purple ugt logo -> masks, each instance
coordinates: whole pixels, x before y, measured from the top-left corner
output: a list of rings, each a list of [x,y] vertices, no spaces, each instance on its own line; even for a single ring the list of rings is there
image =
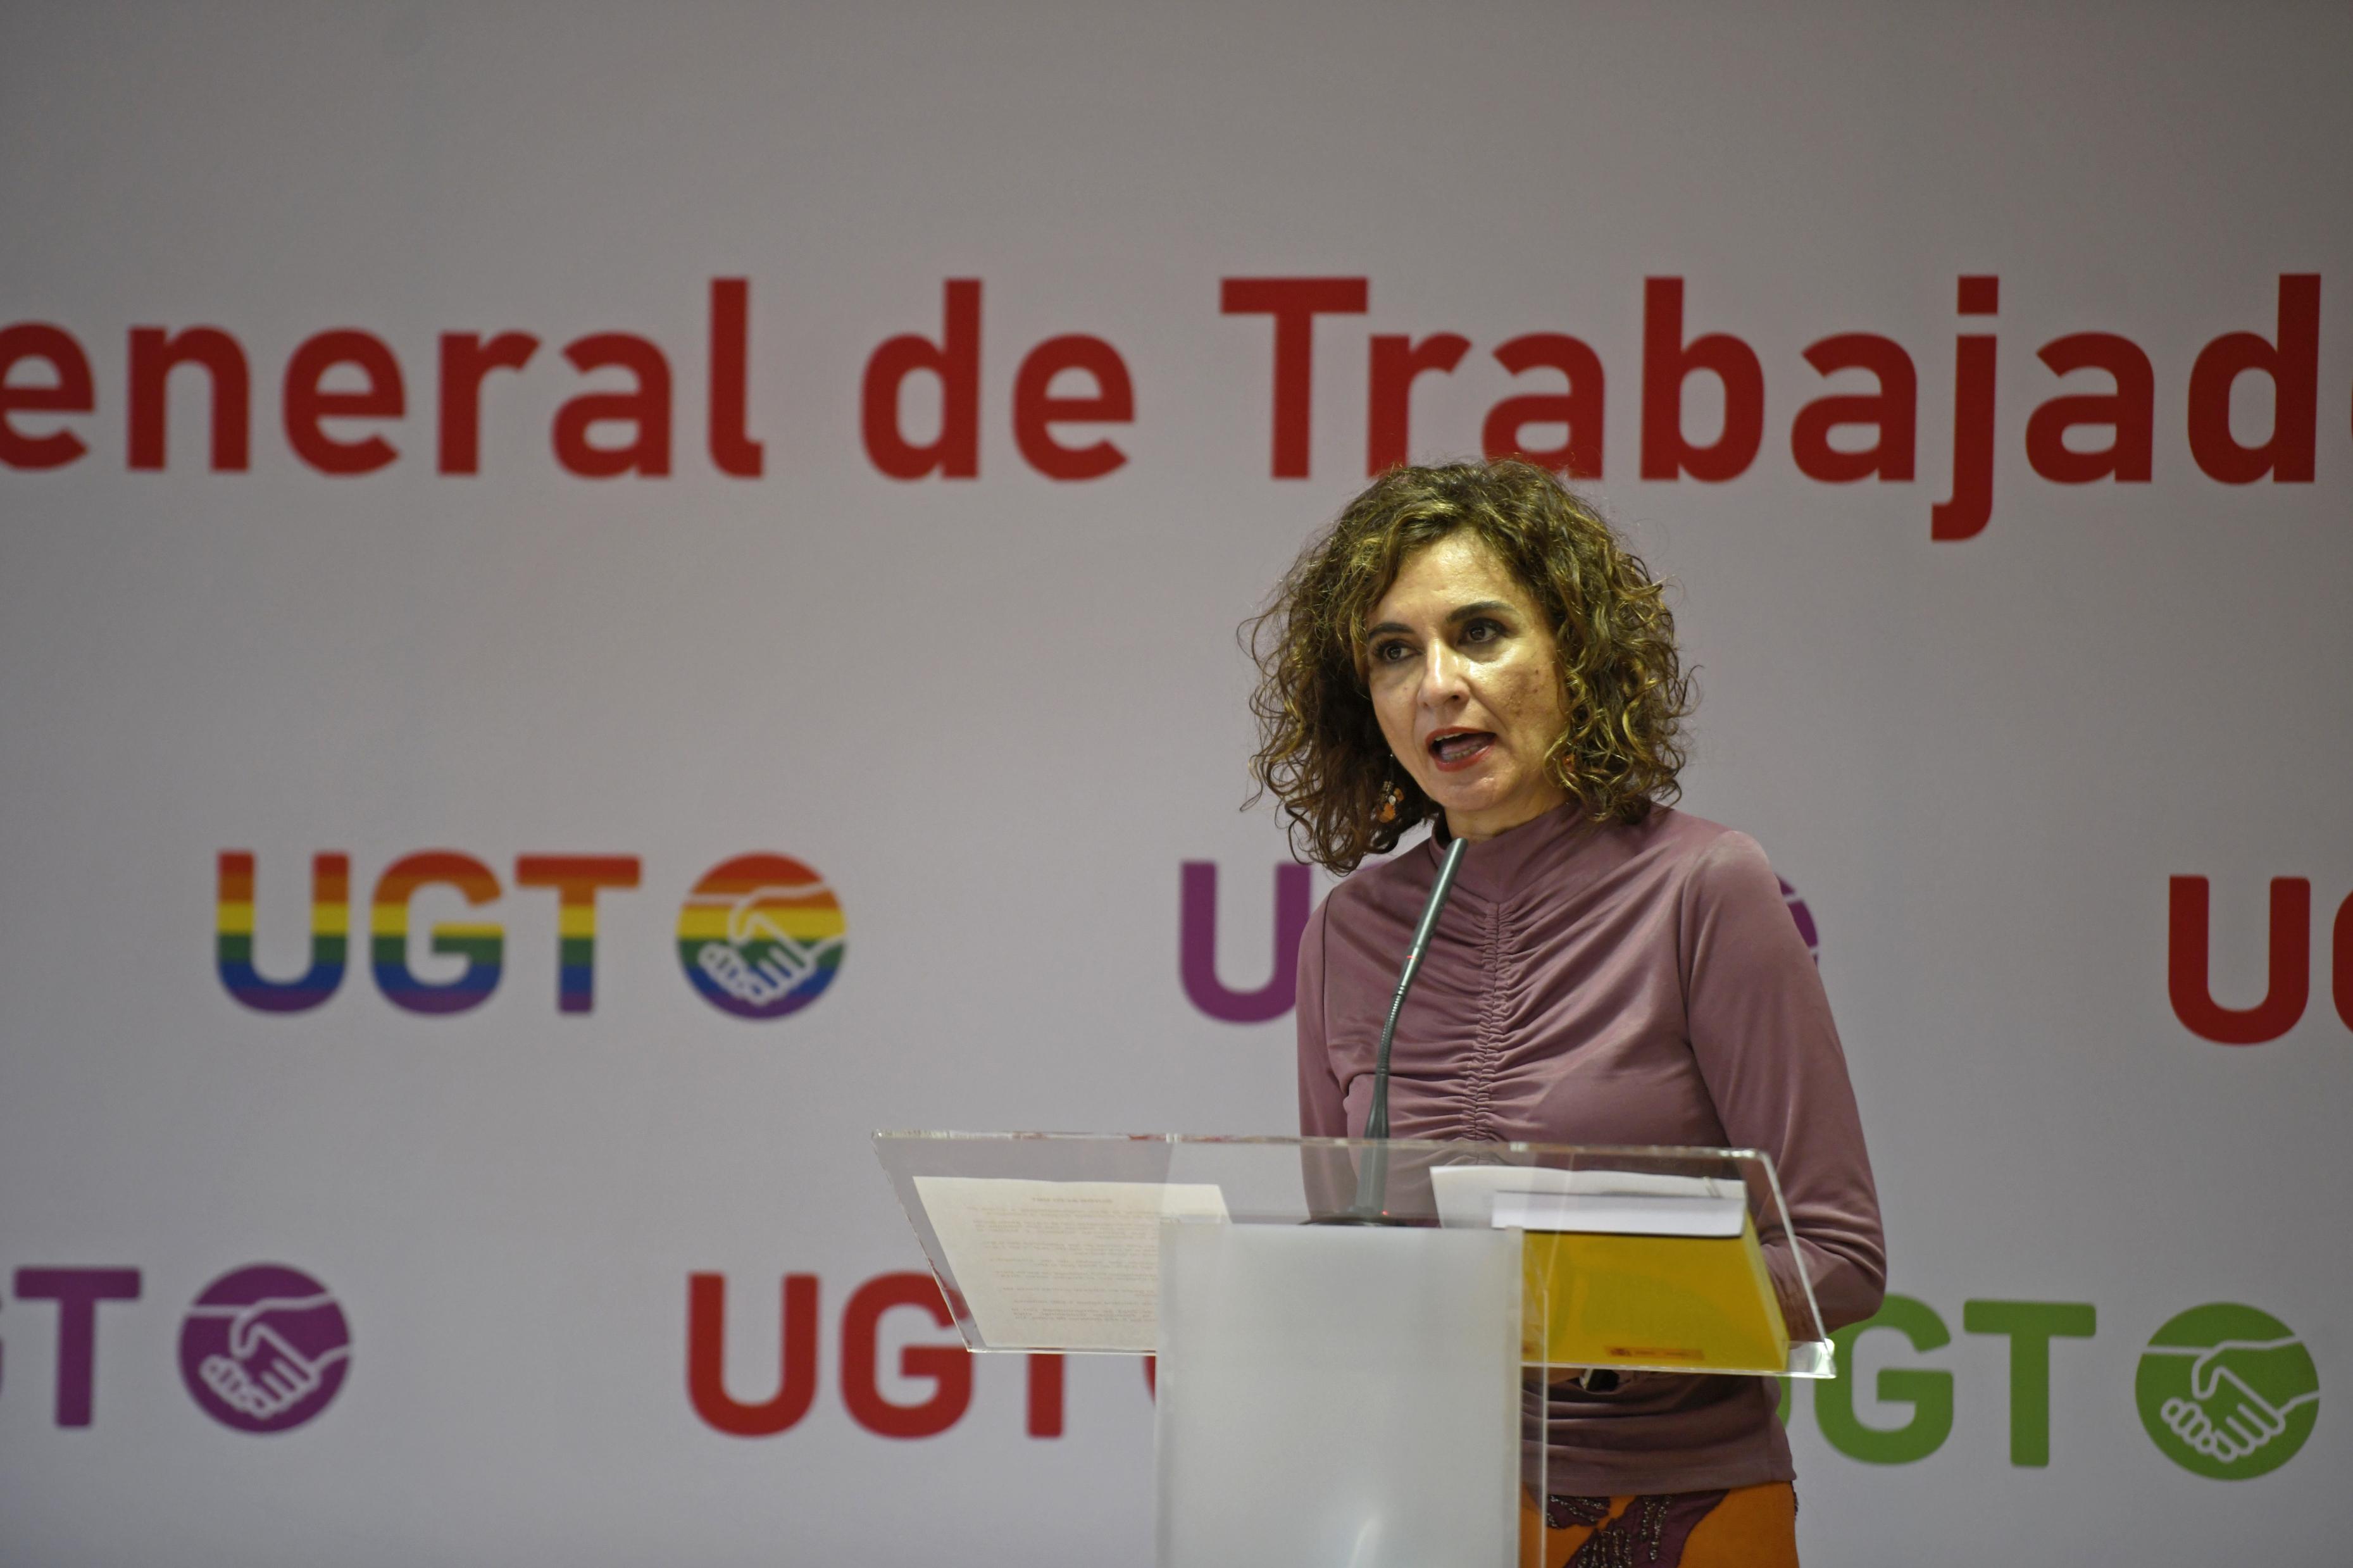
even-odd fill
[[[350,1357],[350,1330],[342,1310],[322,1283],[289,1267],[264,1264],[239,1268],[213,1282],[195,1300],[184,1321],[179,1358],[185,1384],[198,1405],[220,1423],[241,1431],[267,1434],[286,1431],[311,1420],[334,1398],[345,1377]]]

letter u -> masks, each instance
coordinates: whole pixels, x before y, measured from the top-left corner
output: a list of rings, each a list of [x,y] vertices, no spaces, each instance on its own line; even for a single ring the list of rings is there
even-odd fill
[[[310,967],[300,979],[281,983],[264,978],[254,965],[254,890],[257,857],[250,851],[222,851],[218,858],[216,915],[216,968],[226,990],[243,1005],[264,1012],[283,1013],[305,1011],[323,1004],[340,986],[347,963],[349,903],[349,858],[341,853],[321,853],[313,857]]]
[[[1297,980],[1297,949],[1311,910],[1312,890],[1308,868],[1289,862],[1276,866],[1272,977],[1266,984],[1253,991],[1236,991],[1223,984],[1217,972],[1218,868],[1214,861],[1186,861],[1182,867],[1180,969],[1185,992],[1197,1008],[1215,1018],[1234,1023],[1256,1023],[1278,1017],[1293,1007]]]
[[[2311,884],[2306,878],[2276,878],[2270,882],[2267,988],[2263,1002],[2250,1009],[2226,1008],[2214,1002],[2210,989],[2210,884],[2207,877],[2169,878],[2168,982],[2170,1003],[2180,1022],[2202,1038],[2225,1045],[2253,1045],[2280,1038],[2301,1018],[2308,1000]]]
[[[787,1430],[806,1416],[813,1403],[818,1383],[818,1282],[816,1275],[786,1275],[781,1286],[780,1367],[778,1392],[764,1404],[747,1405],[732,1398],[725,1388],[725,1277],[717,1273],[690,1275],[687,1372],[689,1396],[695,1411],[710,1426],[737,1436],[769,1436]]]
[[[2353,897],[2348,897],[2339,908],[2333,925],[2331,970],[2332,990],[2338,1016],[2348,1029],[2353,1029]]]

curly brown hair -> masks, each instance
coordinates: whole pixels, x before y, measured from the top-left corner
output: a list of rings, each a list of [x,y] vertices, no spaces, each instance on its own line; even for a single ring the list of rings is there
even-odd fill
[[[1409,557],[1460,529],[1473,531],[1530,593],[1557,638],[1567,721],[1546,759],[1553,776],[1596,822],[1638,823],[1656,803],[1673,801],[1688,749],[1683,721],[1694,706],[1689,675],[1681,668],[1663,590],[1609,525],[1549,471],[1521,460],[1390,468],[1344,509],[1334,525],[1307,546],[1242,637],[1261,673],[1250,704],[1260,730],[1251,802],[1271,792],[1288,817],[1293,854],[1344,874],[1440,810],[1394,762],[1377,719],[1365,676],[1366,621]]]

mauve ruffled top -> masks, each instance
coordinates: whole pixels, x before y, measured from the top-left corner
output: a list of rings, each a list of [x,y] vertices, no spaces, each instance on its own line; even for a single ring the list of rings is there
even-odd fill
[[[1635,826],[1591,825],[1573,804],[1469,847],[1393,1044],[1390,1123],[1395,1138],[1754,1147],[1771,1154],[1826,1330],[1869,1317],[1883,1298],[1885,1257],[1876,1194],[1844,1058],[1819,974],[1760,847],[1748,836],[1663,806]],[[1567,1384],[1530,1391],[1530,1415],[1550,1446],[1547,1491],[1589,1495],[1710,1490],[1793,1479],[1771,1379],[1636,1373],[1606,1394]],[[1302,1133],[1361,1135],[1378,1037],[1401,962],[1436,874],[1439,848],[1426,842],[1346,878],[1314,913],[1302,938],[1297,1018]],[[1766,1258],[1786,1290],[1792,1259],[1786,1242],[1768,1241]]]

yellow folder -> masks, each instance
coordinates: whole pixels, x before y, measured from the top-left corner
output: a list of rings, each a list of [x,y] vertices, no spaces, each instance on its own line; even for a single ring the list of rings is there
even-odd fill
[[[1619,1234],[1524,1232],[1524,1360],[1559,1365],[1677,1368],[1697,1371],[1780,1371],[1788,1364],[1789,1336],[1752,1221],[1738,1237],[1702,1237]]]

